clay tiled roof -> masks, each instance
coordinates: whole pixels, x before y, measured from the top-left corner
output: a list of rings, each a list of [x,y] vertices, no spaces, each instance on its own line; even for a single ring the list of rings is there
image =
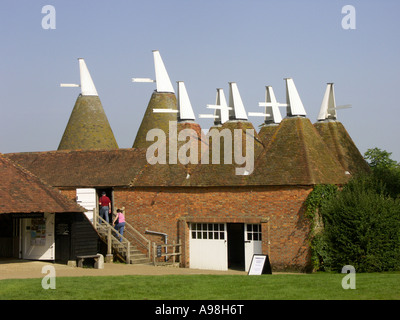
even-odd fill
[[[169,129],[169,121],[177,121],[177,113],[154,113],[152,109],[168,109],[177,110],[177,103],[175,94],[173,93],[160,92],[154,91],[149,102],[136,136],[135,140],[133,144],[133,148],[146,148],[152,144],[153,142],[146,140],[147,133],[152,129],[159,129],[163,131],[168,137]]]
[[[209,163],[205,164],[204,162],[193,169],[189,178],[185,180],[185,185],[196,186],[228,186],[245,185],[246,183],[243,178],[243,176],[237,173],[236,169],[245,166],[245,164],[240,165],[235,162],[234,151],[239,146],[234,144],[234,130],[237,129],[241,130],[241,153],[244,158],[247,152],[246,143],[246,139],[250,138],[254,143],[254,154],[248,154],[249,157],[256,159],[263,149],[263,145],[260,140],[256,131],[251,123],[247,121],[240,121],[234,120],[225,122],[222,126],[215,126],[210,129],[216,129],[220,131],[227,129],[232,139],[232,145],[229,147],[231,163],[226,163],[224,151],[225,151],[225,142],[224,138],[220,138],[220,146],[219,155],[220,163],[218,164],[213,163],[213,153],[212,140],[210,139],[205,141],[209,148]],[[253,134],[248,136],[246,129],[252,130]]]
[[[181,130],[188,129],[192,135],[184,141],[177,140],[177,155],[176,164],[170,164],[169,149],[170,145],[168,139],[166,142],[166,164],[159,164],[159,163],[151,165],[147,162],[141,171],[135,176],[130,185],[133,186],[178,186],[185,185],[192,172],[196,170],[197,164],[190,163],[186,164],[182,164],[179,158],[179,151],[184,150],[182,146],[186,145],[189,149],[186,153],[187,158],[192,152],[197,152],[197,163],[200,163],[202,144],[205,144],[204,140],[204,136],[199,125],[193,122],[179,122],[177,125],[177,133],[181,132]]]
[[[63,151],[39,152],[34,152],[7,154],[6,156],[20,165],[26,168],[41,178],[54,187],[96,187],[119,186],[128,186],[137,174],[147,166],[146,157],[146,149],[119,149],[117,150],[101,150],[91,151],[85,150]]]
[[[268,144],[260,155],[256,161],[254,173],[250,176],[246,177],[248,184],[255,185],[304,185],[327,184],[343,184],[347,182],[349,177],[339,163],[333,156],[312,124],[309,119],[300,117],[290,117],[283,120],[270,138]]]
[[[344,169],[352,174],[364,172],[369,172],[369,166],[361,154],[341,122],[337,121],[324,121],[313,124],[332,153],[341,164]]]
[[[279,125],[280,124],[264,124],[261,128],[258,134],[260,139],[265,147],[267,147],[272,137]]]
[[[311,185],[327,183],[338,184],[345,184],[350,176],[345,174],[345,170],[335,158],[308,118],[293,117],[284,119],[274,130],[270,135],[266,144],[261,143],[256,133],[254,140],[255,153],[254,162],[254,169],[251,175],[237,175],[235,171],[237,164],[212,164],[184,165],[179,162],[172,164],[151,164],[147,161],[146,148],[130,149],[86,151],[61,151],[7,154],[12,160],[23,166],[55,187],[101,187],[124,186],[129,187],[152,186],[225,186],[264,185]],[[239,128],[246,129],[252,123],[242,122],[232,122],[223,127],[230,129]],[[201,130],[196,124],[178,125],[179,129],[186,127],[195,130]],[[202,138],[198,141],[199,145],[209,143]],[[245,145],[244,137],[241,144]],[[179,148],[183,143],[178,143]]]
[[[84,212],[85,210],[74,202],[65,197],[57,190],[46,184],[27,170],[14,163],[2,155],[0,155],[0,213],[25,213],[38,212],[42,213],[47,212],[55,213],[74,212]]]
[[[109,149],[118,149],[118,146],[100,100],[98,96],[84,96],[80,95],[77,99],[62,138],[59,145],[58,150],[76,150],[81,149],[86,150]]]
[[[186,174],[187,170],[186,166],[179,164],[156,164],[152,165],[148,163],[146,155],[147,150],[143,148],[137,149],[130,149],[106,150],[95,150],[91,151],[83,150],[58,151],[42,152],[32,152],[8,154],[6,156],[20,165],[26,168],[50,184],[55,187],[67,187],[78,188],[93,187],[97,188],[106,187],[114,187],[119,186],[123,187],[136,186],[169,186],[182,185],[182,181],[186,178]]]

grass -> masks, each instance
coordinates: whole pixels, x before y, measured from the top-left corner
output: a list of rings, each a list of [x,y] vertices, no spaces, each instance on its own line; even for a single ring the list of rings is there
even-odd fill
[[[275,299],[286,300],[400,300],[400,273],[382,273],[356,274],[356,289],[344,290],[341,285],[344,274],[322,273],[314,274],[280,274],[256,276],[226,275],[183,275],[153,276],[118,276],[96,277],[56,277],[56,289],[43,289],[41,285],[42,279],[9,279],[0,281],[0,300],[115,300],[271,300]]]

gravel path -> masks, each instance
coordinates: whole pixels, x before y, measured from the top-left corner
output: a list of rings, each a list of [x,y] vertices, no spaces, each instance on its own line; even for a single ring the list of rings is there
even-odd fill
[[[165,266],[141,265],[130,265],[119,263],[104,263],[104,269],[84,268],[72,267],[65,264],[59,264],[50,262],[22,260],[4,259],[0,259],[0,280],[5,279],[41,278],[43,278],[48,272],[42,273],[42,268],[47,265],[55,266],[56,276],[59,277],[89,276],[133,275],[170,275],[209,274],[230,275],[234,274],[241,275],[246,275],[247,273],[243,271],[230,270],[226,271],[204,270],[184,268],[180,268]]]

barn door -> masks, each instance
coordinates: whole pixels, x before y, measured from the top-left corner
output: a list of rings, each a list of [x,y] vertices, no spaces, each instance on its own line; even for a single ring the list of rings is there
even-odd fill
[[[228,258],[226,224],[222,223],[190,223],[190,268],[218,270],[228,270]]]
[[[245,224],[245,271],[248,271],[252,260],[253,254],[262,254],[262,239],[261,224]]]
[[[97,200],[96,189],[92,188],[77,188],[76,191],[77,199],[77,203],[86,209],[88,211],[85,214],[89,220],[93,223],[94,214],[97,202]]]

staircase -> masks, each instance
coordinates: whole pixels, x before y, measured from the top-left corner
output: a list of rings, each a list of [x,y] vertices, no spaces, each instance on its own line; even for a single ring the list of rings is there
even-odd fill
[[[124,236],[121,236],[115,228],[100,217],[97,218],[102,222],[95,221],[95,227],[100,237],[107,245],[108,249],[107,255],[114,253],[120,258],[128,264],[146,264],[150,263],[151,244],[149,240],[147,239],[128,223],[126,222],[124,230]],[[118,240],[122,237],[122,241]],[[139,250],[140,247],[143,250]]]

